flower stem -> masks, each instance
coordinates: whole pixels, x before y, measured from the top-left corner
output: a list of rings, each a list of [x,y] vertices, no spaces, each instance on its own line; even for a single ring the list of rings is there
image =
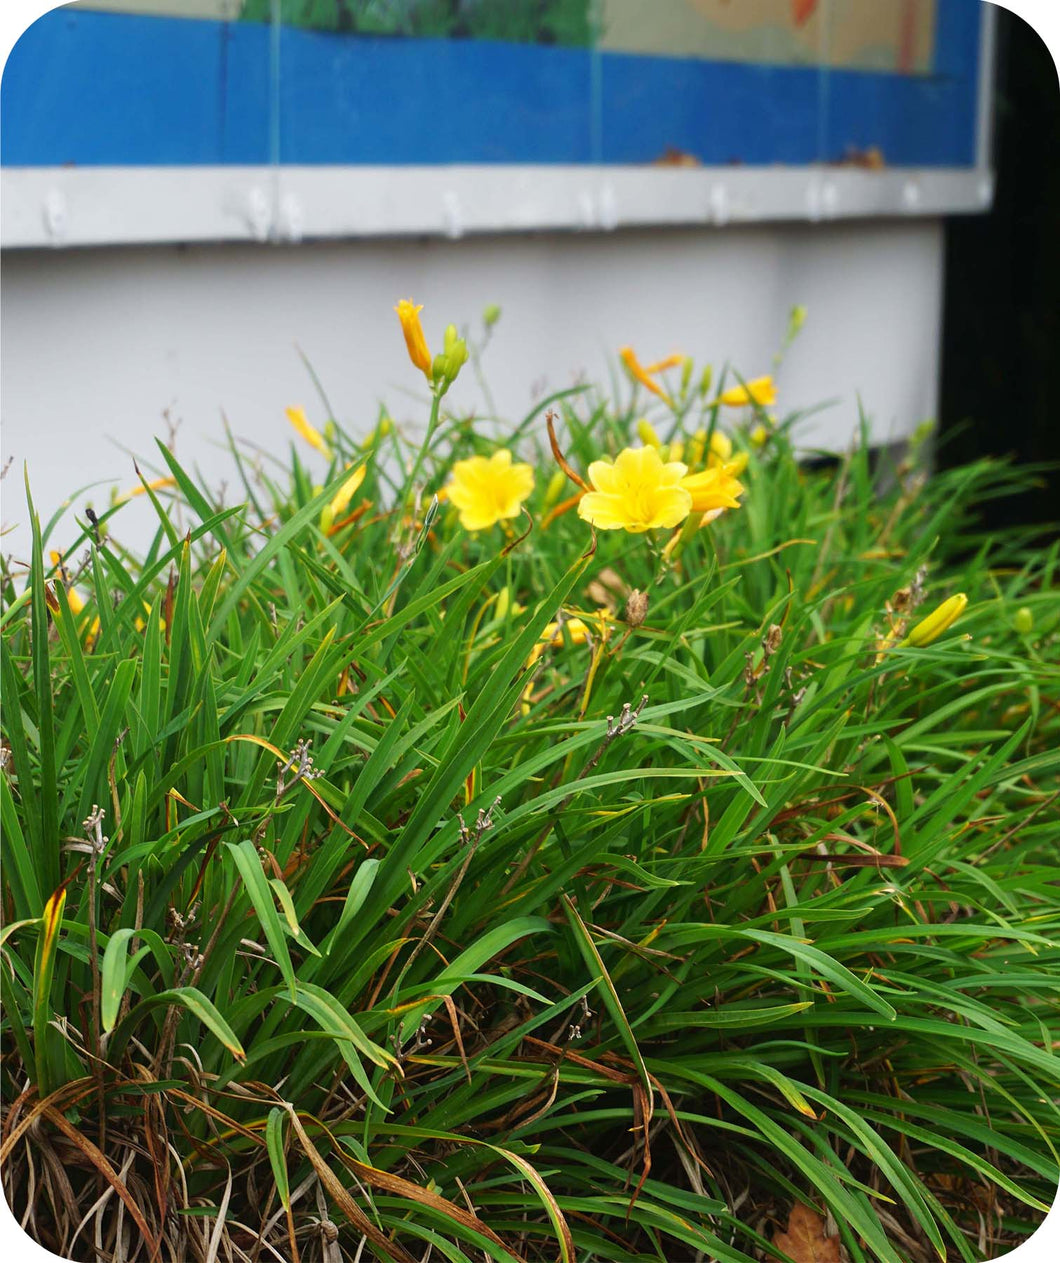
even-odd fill
[[[418,452],[409,477],[406,501],[406,511],[411,512],[414,504],[416,482],[438,425],[440,404],[440,394],[436,392],[433,394],[430,418],[424,440]]]

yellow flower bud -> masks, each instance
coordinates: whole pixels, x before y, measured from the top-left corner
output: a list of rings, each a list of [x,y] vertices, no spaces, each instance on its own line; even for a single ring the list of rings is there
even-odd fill
[[[1021,607],[1016,612],[1013,618],[1013,626],[1016,631],[1024,635],[1028,634],[1034,629],[1034,618],[1033,613],[1029,607]]]
[[[707,442],[707,429],[701,428],[695,431],[689,446],[689,454],[688,464],[690,468],[696,469],[702,464]]]
[[[620,358],[631,377],[668,404],[672,404],[672,400],[665,390],[654,380],[653,376],[683,361],[684,356],[674,355],[645,367],[641,364],[632,347],[626,346],[620,349]]]
[[[443,395],[456,379],[462,366],[467,360],[469,355],[465,340],[460,338],[455,325],[451,324],[446,327],[444,338],[444,350],[434,357],[432,372],[433,381]]]
[[[769,431],[765,425],[758,423],[751,431],[749,435],[750,442],[756,447],[763,447],[769,439]]]
[[[636,431],[638,436],[644,445],[652,447],[658,450],[662,445],[660,437],[650,422],[645,418],[640,418],[636,424]]]
[[[511,604],[511,596],[509,587],[505,585],[498,594],[495,606],[495,617],[498,621],[502,621],[506,616]]]
[[[327,459],[331,459],[331,451],[323,436],[308,420],[304,409],[300,407],[289,407],[285,410],[288,421],[304,440],[317,450]]]
[[[715,430],[710,439],[710,464],[723,463],[731,459],[733,445],[731,439],[721,431]]]
[[[483,323],[487,330],[492,328],[498,321],[501,315],[501,307],[495,304],[490,304],[483,310],[482,317]]]
[[[562,469],[557,469],[551,476],[546,488],[543,505],[546,511],[558,501],[566,486],[567,476]]]
[[[329,503],[322,509],[320,522],[321,530],[326,533],[330,530],[336,519],[345,512],[353,496],[364,480],[367,466],[362,464],[354,470],[343,482]]]
[[[727,406],[738,407],[753,404],[759,407],[768,407],[776,402],[777,394],[775,385],[771,375],[749,380],[745,385],[738,385],[723,392],[719,397],[719,402]]]
[[[429,382],[433,383],[431,354],[428,347],[419,316],[423,304],[415,305],[409,300],[402,299],[394,309],[398,315],[410,360],[419,369],[424,373]]]
[[[933,642],[953,625],[963,612],[968,604],[968,597],[963,593],[958,593],[944,601],[930,614],[913,628],[901,643],[903,647],[923,647]]]
[[[112,489],[111,500],[112,506],[125,502],[137,496],[144,495],[148,490],[155,492],[176,486],[176,479],[170,476],[155,479],[145,484],[143,481],[129,491],[119,495],[116,489]]]

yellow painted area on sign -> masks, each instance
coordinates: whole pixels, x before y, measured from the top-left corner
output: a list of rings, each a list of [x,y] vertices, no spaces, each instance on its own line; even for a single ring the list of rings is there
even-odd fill
[[[809,65],[922,74],[930,71],[934,57],[937,0],[788,0],[651,0],[603,0],[603,31],[598,45],[605,50],[766,64]]]

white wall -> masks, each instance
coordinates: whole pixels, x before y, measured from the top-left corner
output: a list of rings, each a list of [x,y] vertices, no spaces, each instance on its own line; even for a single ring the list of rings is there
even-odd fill
[[[197,461],[215,484],[229,475],[228,457],[218,449],[223,409],[236,433],[282,453],[291,437],[283,407],[300,402],[318,425],[325,419],[294,343],[311,358],[341,421],[356,431],[373,425],[382,398],[398,422],[423,425],[425,393],[406,357],[393,306],[401,296],[421,301],[428,340],[439,344],[445,322],[478,326],[482,307],[498,302],[504,313],[486,357],[487,374],[501,414],[517,420],[543,385],[560,389],[580,377],[607,383],[617,347],[630,342],[646,361],[679,349],[719,368],[727,359],[747,378],[769,371],[793,304],[806,304],[810,318],[780,371],[781,411],[836,400],[800,431],[805,445],[843,447],[854,432],[859,394],[881,443],[906,435],[936,409],[943,231],[939,220],[908,220],[466,238],[458,241],[404,239],[283,246],[209,246],[5,251],[1,276],[3,456],[15,459],[3,486],[4,551],[23,558],[28,538],[20,472],[25,460],[42,519],[79,486],[96,479],[134,485],[131,450],[153,461],[152,435],[165,435],[164,409],[182,419],[176,451],[184,462]],[[473,377],[465,375],[448,397],[456,411],[478,404]],[[106,505],[110,488],[99,487],[73,503]],[[134,520],[151,521],[142,501],[122,511]]]

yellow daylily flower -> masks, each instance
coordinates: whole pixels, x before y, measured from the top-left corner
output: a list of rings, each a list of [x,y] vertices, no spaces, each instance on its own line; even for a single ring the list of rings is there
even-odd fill
[[[751,403],[761,407],[767,407],[776,403],[777,393],[773,378],[769,376],[763,376],[724,391],[718,398],[718,402],[727,406],[735,407],[746,406]]]
[[[963,593],[958,593],[944,601],[930,614],[915,626],[901,643],[901,647],[922,647],[931,643],[948,630],[961,615],[967,606],[969,598]]]
[[[745,455],[743,460],[736,460],[709,466],[705,469],[686,476],[681,481],[681,486],[691,495],[693,512],[705,514],[705,521],[713,521],[723,510],[741,507],[738,498],[746,489],[737,479],[737,475],[746,463]]]
[[[416,305],[409,300],[401,299],[394,309],[399,318],[409,357],[414,366],[423,372],[429,383],[433,384],[432,359],[419,317],[422,305]]]
[[[534,484],[533,468],[527,463],[513,463],[511,451],[500,449],[488,457],[476,456],[456,462],[453,467],[453,480],[448,486],[448,498],[459,511],[461,525],[467,530],[476,531],[488,528],[500,521],[518,516],[523,502],[532,494]]]
[[[663,462],[655,447],[625,448],[613,462],[598,459],[589,466],[588,474],[591,490],[582,496],[578,506],[579,516],[601,530],[623,529],[635,533],[676,526],[687,517],[692,508],[692,495],[680,484],[689,470],[682,462]]]
[[[304,409],[300,407],[287,407],[285,411],[288,421],[304,440],[321,453],[325,458],[330,460],[332,453],[324,437],[308,420]]]
[[[653,375],[684,361],[685,357],[680,355],[673,355],[646,367],[641,365],[632,347],[627,346],[620,348],[620,358],[632,377],[652,393],[664,400],[668,404],[672,404],[671,398],[657,382],[653,380]]]

